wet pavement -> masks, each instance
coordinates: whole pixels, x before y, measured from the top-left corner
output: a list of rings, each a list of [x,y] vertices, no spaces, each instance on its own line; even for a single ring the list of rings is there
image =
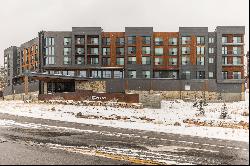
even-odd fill
[[[94,165],[105,164],[117,164],[121,165],[126,164],[182,164],[242,164],[249,165],[249,143],[243,142],[214,139],[195,137],[184,135],[161,133],[108,127],[49,120],[21,117],[5,114],[0,114],[0,120],[6,120],[6,126],[0,126],[0,164],[90,164]]]

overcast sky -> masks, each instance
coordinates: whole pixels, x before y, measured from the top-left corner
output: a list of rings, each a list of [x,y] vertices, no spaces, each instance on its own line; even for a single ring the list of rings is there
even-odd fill
[[[59,31],[63,30],[70,31],[72,27],[96,26],[101,27],[106,31],[124,31],[126,26],[154,26],[154,31],[177,32],[179,26],[194,26],[209,27],[209,31],[214,31],[215,27],[219,25],[232,26],[246,26],[246,33],[245,40],[247,51],[249,47],[249,0],[0,0],[0,19],[1,23],[0,28],[0,65],[3,65],[3,51],[10,46],[19,46],[20,44],[36,37],[38,32],[42,30]]]

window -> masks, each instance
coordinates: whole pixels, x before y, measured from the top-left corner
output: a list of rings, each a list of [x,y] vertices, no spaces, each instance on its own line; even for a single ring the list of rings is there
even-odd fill
[[[67,37],[65,37],[64,40],[64,44],[65,46],[70,45],[71,45],[71,38]]]
[[[124,65],[124,58],[116,58],[116,64],[119,65]]]
[[[99,49],[97,48],[90,48],[90,52],[87,54],[98,55],[99,53]]]
[[[90,39],[90,44],[98,45],[99,43],[99,38],[95,37]]]
[[[71,48],[64,48],[64,56],[67,56],[71,54]]]
[[[48,56],[50,55],[51,56],[55,55],[54,47],[46,47],[45,50],[45,55]]]
[[[163,54],[163,48],[155,48],[155,55],[160,56],[164,55]]]
[[[169,45],[177,45],[177,38],[169,38],[168,43],[169,41]]]
[[[170,48],[169,51],[169,55],[177,55],[177,48]]]
[[[163,45],[163,38],[161,37],[156,37],[155,40],[155,45]]]
[[[190,58],[188,57],[183,57],[181,58],[182,60],[182,65],[186,65],[190,63]]]
[[[197,57],[197,65],[204,65],[204,57]]]
[[[233,37],[233,43],[242,43],[242,40],[241,39],[243,38],[239,37]]]
[[[54,46],[55,42],[54,43],[54,38],[52,37],[48,37],[46,38],[45,39],[45,45],[48,46]]]
[[[143,37],[143,44],[149,45],[150,43],[151,45],[151,37],[150,36],[147,36]]]
[[[240,55],[241,53],[241,47],[233,47],[233,55]]]
[[[222,74],[222,79],[227,79],[228,77],[228,72],[223,71]]]
[[[209,62],[210,64],[214,63],[214,58],[209,58]]]
[[[93,64],[98,64],[99,63],[99,59],[97,58],[90,58],[90,63]]]
[[[45,57],[45,65],[51,65],[55,64],[55,57]]]
[[[151,54],[151,50],[150,47],[142,47],[142,54],[146,54],[147,55]]]
[[[241,79],[241,72],[239,72],[235,71],[237,72],[233,72],[233,79]]]
[[[128,47],[128,54],[131,55],[135,55],[136,53],[136,47]]]
[[[110,55],[110,48],[104,48],[103,47],[102,52],[104,56],[106,55]]]
[[[205,44],[205,37],[200,37],[200,36],[196,38],[196,43],[199,44],[203,44],[201,45]]]
[[[182,79],[191,79],[190,71],[183,71],[182,74]]]
[[[102,64],[106,66],[110,65],[110,58],[102,58]]]
[[[142,71],[142,78],[150,78],[150,71]]]
[[[169,65],[172,66],[176,66],[177,64],[177,58],[169,58]]]
[[[123,38],[117,38],[116,40],[116,44],[119,45],[124,45],[125,41],[125,39]]]
[[[209,72],[208,74],[209,78],[213,78],[214,77],[214,73],[213,72]]]
[[[214,53],[214,48],[209,48],[209,53],[212,54]]]
[[[102,77],[105,78],[111,78],[111,71],[109,70],[104,70],[102,73]]]
[[[151,64],[151,57],[142,57],[142,64],[147,65]]]
[[[94,78],[101,78],[101,71],[99,70],[92,70],[91,72],[91,76]]]
[[[134,70],[128,70],[128,78],[136,78],[136,71]]]
[[[184,37],[180,38],[182,39],[182,44],[189,44],[191,40],[191,37]]]
[[[102,38],[102,45],[110,45],[110,38],[108,37],[104,37],[106,38]]]
[[[76,48],[76,54],[79,55],[84,55],[84,48]]]
[[[80,77],[87,77],[87,75],[86,71],[80,71],[79,74]]]
[[[136,64],[136,57],[128,57],[128,64]]]
[[[222,64],[226,65],[227,63],[228,65],[227,61],[227,57],[222,57]]]
[[[197,71],[197,77],[195,78],[200,79],[205,79],[205,71]]]
[[[83,45],[85,42],[85,38],[83,37],[76,37],[76,44],[81,45]]]
[[[209,38],[209,43],[214,43],[214,38],[212,37]]]
[[[134,35],[133,37],[131,36],[129,37],[128,38],[128,44],[135,44],[136,42],[136,37]]]
[[[196,49],[196,53],[199,55],[204,55],[205,53],[205,47],[203,47],[197,46]]]
[[[240,65],[241,63],[241,58],[239,57],[233,57],[233,64],[236,65]]]
[[[64,59],[63,64],[67,65],[71,63],[71,58],[69,57],[64,57]]]
[[[84,57],[76,57],[76,64],[84,64]]]
[[[183,55],[188,54],[190,54],[190,48],[188,47],[183,47],[181,48],[182,52]]]
[[[227,47],[222,47],[222,54],[225,55],[227,54]]]
[[[114,71],[114,78],[123,78],[123,71]]]
[[[227,43],[228,42],[228,38],[226,37],[222,37],[222,43]]]
[[[68,71],[68,75],[73,76],[75,76],[75,71]]]
[[[154,64],[157,65],[163,65],[163,58],[155,58],[154,60]]]
[[[116,48],[116,54],[119,55],[124,55],[124,48]]]

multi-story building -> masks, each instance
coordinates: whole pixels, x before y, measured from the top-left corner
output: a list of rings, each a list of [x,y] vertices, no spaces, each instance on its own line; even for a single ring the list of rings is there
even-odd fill
[[[132,92],[136,93],[147,92],[153,92],[161,93],[165,98],[190,96],[196,92],[207,92],[206,96],[212,100],[219,96],[226,100],[241,100],[244,90],[244,67],[243,63],[244,49],[244,42],[245,26],[218,26],[214,32],[208,32],[208,27],[180,27],[178,32],[154,32],[152,27],[126,27],[124,32],[103,32],[102,27],[73,27],[71,31],[43,31],[39,32],[38,37],[17,49],[17,59],[20,58],[20,67],[12,68],[17,71],[12,76],[18,75],[23,78],[24,71],[34,71],[29,74],[30,78],[41,80],[39,88],[41,94],[60,92],[71,92],[82,88],[86,88],[85,84],[91,82],[102,82],[102,91],[109,92],[119,92],[123,93]]]

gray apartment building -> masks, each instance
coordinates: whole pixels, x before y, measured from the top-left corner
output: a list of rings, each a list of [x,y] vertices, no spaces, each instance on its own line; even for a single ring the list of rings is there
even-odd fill
[[[11,95],[13,92],[18,93],[24,93],[24,84],[25,76],[28,76],[29,92],[35,91],[39,91],[39,94],[47,94],[71,92],[75,92],[81,90],[92,90],[97,92],[114,93],[135,93],[143,96],[153,94],[160,94],[163,99],[204,97],[208,100],[215,100],[222,99],[228,101],[238,101],[244,99],[244,42],[245,26],[217,26],[214,32],[209,32],[207,27],[180,27],[178,32],[154,32],[153,27],[125,27],[125,32],[104,32],[101,27],[73,27],[71,31],[42,31],[38,33],[38,37],[18,47],[11,47],[5,50],[4,55],[4,62],[8,71],[8,87],[5,88],[4,95]]]

